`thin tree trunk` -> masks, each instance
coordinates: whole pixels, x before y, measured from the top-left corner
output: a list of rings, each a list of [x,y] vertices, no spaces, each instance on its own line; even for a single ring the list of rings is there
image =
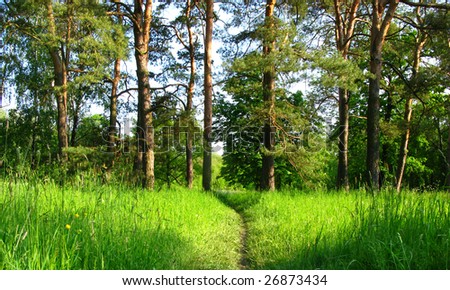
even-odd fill
[[[402,184],[408,153],[408,147],[410,138],[411,130],[412,111],[413,99],[412,94],[408,94],[405,104],[404,121],[405,130],[402,136],[402,139],[400,147],[396,179],[397,180],[396,187],[397,192],[400,192]],[[420,66],[421,53],[425,44],[427,40],[427,36],[423,32],[419,32],[420,36],[416,40],[416,45],[414,53],[413,68],[413,72],[412,77],[413,81],[417,76]]]
[[[196,71],[195,54],[195,48],[194,37],[192,29],[191,16],[191,9],[192,5],[190,0],[187,0],[186,17],[189,42],[188,47],[189,51],[190,65],[190,75],[188,87],[186,107],[186,114],[188,122],[188,130],[186,138],[186,180],[188,188],[192,188],[193,182],[194,173],[193,166],[193,130],[194,124],[192,118],[193,97],[195,90],[195,75]]]
[[[40,120],[39,116],[40,116],[38,100],[38,95],[37,91],[34,91],[33,96],[33,105],[34,105],[36,109],[35,113],[37,117],[32,119],[32,132],[31,153],[31,166],[32,170],[37,168],[39,164],[38,165],[39,159],[38,161],[36,157],[37,153],[36,147],[37,137],[37,127],[40,122]]]
[[[212,154],[211,150],[212,118],[212,96],[213,92],[212,79],[212,39],[213,31],[214,9],[214,0],[206,0],[206,18],[205,41],[204,71],[204,122],[203,151],[203,164],[202,185],[204,190],[208,191],[211,189],[212,171]]]
[[[399,154],[398,165],[396,175],[396,188],[397,192],[400,192],[402,184],[404,173],[406,166],[407,157],[408,151],[408,146],[410,138],[410,125],[412,117],[412,108],[413,98],[409,96],[408,97],[405,103],[404,122],[405,130],[402,137]]]
[[[339,100],[339,142],[338,146],[339,148],[338,165],[337,188],[340,189],[342,188],[347,191],[349,190],[348,167],[348,149],[349,127],[349,92],[344,88],[338,88]],[[341,10],[341,0],[334,0],[336,35],[336,41],[337,49],[345,60],[347,59],[352,39],[357,18],[356,13],[360,4],[360,0],[353,0],[350,9],[346,9],[343,14]]]
[[[372,0],[372,24],[371,33],[370,56],[370,71],[373,76],[369,81],[369,93],[367,115],[367,156],[366,160],[367,172],[367,181],[369,189],[378,191],[380,187],[380,170],[379,166],[380,156],[380,128],[379,124],[380,118],[380,85],[382,74],[382,51],[385,39],[390,25],[399,2],[399,0],[390,0],[386,1],[376,0]],[[383,13],[389,3],[388,9],[385,15]]]
[[[110,99],[110,118],[109,122],[108,143],[108,152],[111,154],[108,169],[110,169],[114,164],[116,149],[117,127],[117,114],[118,88],[121,77],[120,72],[121,62],[121,58],[116,58],[114,65],[114,70],[113,75],[111,92]],[[118,19],[119,24],[123,24],[123,19],[120,14],[121,8],[119,4],[116,4],[116,10],[119,14]]]
[[[268,115],[263,128],[265,153],[263,151],[262,164],[262,173],[260,186],[262,190],[267,190],[271,191],[275,190],[275,178],[274,157],[273,153],[275,146],[275,129],[274,125],[275,105],[275,82],[276,74],[274,65],[272,65],[263,73],[263,100],[268,109]],[[275,46],[274,33],[275,33],[274,18],[274,8],[277,0],[267,0],[266,4],[265,19],[265,27],[266,25],[269,40],[264,40],[263,49],[263,53],[264,57],[268,58]]]
[[[143,168],[143,178],[142,183],[144,188],[153,189],[154,185],[154,139],[152,119],[151,100],[148,65],[148,48],[150,37],[150,29],[152,17],[152,0],[134,0],[133,25],[133,29],[135,44],[135,56],[137,69],[138,91],[138,141],[140,146],[136,163],[141,163]],[[140,159],[142,157],[142,163]]]
[[[81,100],[75,100],[74,104],[73,113],[73,122],[72,126],[70,142],[70,146],[75,147],[76,145],[77,132],[79,123],[79,113],[81,104]]]
[[[56,44],[51,44],[48,48],[52,60],[54,72],[54,81],[57,104],[57,112],[58,114],[57,119],[58,145],[60,157],[62,162],[66,162],[68,158],[66,150],[68,147],[67,124],[67,73],[66,66],[61,57],[59,50],[59,46]],[[52,1],[48,0],[46,3],[47,13],[49,24],[49,33],[54,36],[56,36],[56,26],[53,11]]]
[[[116,58],[114,68],[114,76],[112,82],[111,94],[110,99],[110,118],[109,122],[108,143],[108,152],[115,153],[116,147],[117,123],[117,104],[118,96],[117,98],[118,86],[121,78],[120,73],[120,66],[121,60]],[[115,158],[112,158],[112,162],[113,160]]]
[[[382,145],[381,162],[385,172],[380,172],[380,188],[385,183],[386,177],[386,172],[388,173],[388,177],[392,169],[392,164],[389,159],[391,147],[389,143],[385,141]],[[385,124],[389,124],[391,122],[392,116],[392,112],[394,108],[392,96],[390,91],[386,91],[387,97],[385,110],[384,119]]]
[[[447,190],[450,191],[450,105],[448,108],[448,130],[447,149],[447,158],[446,162],[447,164],[447,175],[446,182]]]
[[[348,167],[348,149],[349,127],[349,106],[348,104],[349,94],[347,90],[339,87],[339,142],[338,146],[339,150],[338,163],[338,172],[337,187],[338,189],[342,188],[347,191],[349,190]]]

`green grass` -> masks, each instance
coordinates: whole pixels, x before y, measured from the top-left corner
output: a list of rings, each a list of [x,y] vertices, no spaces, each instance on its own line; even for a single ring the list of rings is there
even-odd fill
[[[361,193],[320,193],[280,192],[282,193],[252,193],[222,194],[220,198],[227,204],[242,212],[248,224],[247,254],[251,269],[450,269],[450,231],[449,200],[448,194],[430,193],[423,194],[411,193],[398,194],[390,192],[384,192],[374,197]]]
[[[286,192],[267,193],[255,192],[220,193],[216,196],[199,191],[176,188],[151,192],[129,187],[106,185],[80,178],[73,180],[72,185],[60,186],[51,181],[21,178],[19,182],[12,179],[0,180],[0,269],[239,269],[242,224],[240,217],[231,207],[244,217],[247,232],[245,244],[250,269],[450,269],[450,196],[445,193],[406,193],[399,195],[388,191],[372,196],[364,193]]]
[[[213,196],[197,190],[190,191],[183,189],[162,190],[158,192],[147,192],[143,190],[101,185],[80,180],[76,185],[61,187],[51,182],[0,181],[0,269],[234,269],[238,267],[240,244],[240,218],[235,212],[221,203]]]

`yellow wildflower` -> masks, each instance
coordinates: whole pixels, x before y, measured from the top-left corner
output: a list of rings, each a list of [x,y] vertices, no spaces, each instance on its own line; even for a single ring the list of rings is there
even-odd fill
[[[68,230],[70,230],[71,227],[70,224],[66,224],[65,228]]]
[[[79,214],[77,212],[74,216],[75,218],[79,218]]]

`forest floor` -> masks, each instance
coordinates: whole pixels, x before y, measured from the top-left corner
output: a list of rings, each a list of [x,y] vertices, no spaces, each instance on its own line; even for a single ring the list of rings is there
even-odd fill
[[[100,184],[81,179],[70,185],[60,185],[50,181],[36,180],[32,182],[8,179],[0,182],[0,269],[179,269],[429,269],[450,269],[450,196],[446,193],[432,192],[422,193],[406,192],[399,194],[387,191],[374,196],[358,190],[350,193],[318,191],[314,192],[288,191],[271,192],[241,191],[224,191],[209,193],[203,191],[175,188],[152,192],[134,188]]]

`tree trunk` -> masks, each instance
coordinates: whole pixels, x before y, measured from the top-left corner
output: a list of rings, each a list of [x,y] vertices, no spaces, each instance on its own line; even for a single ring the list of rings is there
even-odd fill
[[[81,99],[77,100],[76,98],[73,104],[74,108],[72,120],[73,122],[72,126],[70,142],[70,146],[75,147],[76,145],[77,132],[79,124],[79,113],[81,108],[82,96]]]
[[[447,149],[447,158],[446,162],[447,164],[447,175],[446,182],[447,190],[450,191],[450,105],[448,108],[448,130]]]
[[[207,191],[211,190],[212,168],[211,136],[212,132],[212,96],[213,92],[212,81],[212,37],[213,31],[214,9],[214,0],[206,0],[206,18],[205,41],[204,70],[204,122],[203,151],[203,172],[202,181],[203,189]]]
[[[399,0],[390,0],[386,1],[378,0],[372,0],[372,24],[371,33],[370,56],[370,71],[373,75],[369,81],[369,93],[367,115],[367,156],[366,160],[367,172],[367,182],[369,189],[378,191],[380,187],[380,170],[379,166],[380,154],[380,128],[379,124],[380,116],[380,85],[382,74],[382,51],[385,39],[390,25],[399,2]],[[384,11],[389,3],[388,10],[384,16]]]
[[[386,178],[391,172],[392,168],[392,164],[389,159],[389,157],[391,154],[391,148],[390,143],[386,142],[382,144],[381,163],[384,169],[384,172],[380,172],[380,188],[385,183],[386,179]],[[391,95],[392,93],[391,92],[386,90],[387,97],[384,116],[384,120],[385,124],[390,124],[392,117],[392,112],[394,109],[393,100]]]
[[[399,154],[398,165],[396,175],[396,188],[397,192],[400,192],[406,165],[408,150],[408,146],[410,138],[410,124],[412,116],[412,108],[413,98],[409,96],[408,97],[405,103],[404,122],[405,130],[402,137]]]
[[[338,147],[339,149],[338,164],[337,189],[349,190],[348,168],[348,149],[349,127],[349,92],[344,88],[338,88],[339,100],[339,142]],[[335,20],[336,43],[337,49],[345,60],[347,59],[352,39],[354,34],[354,30],[357,18],[356,13],[360,4],[360,0],[353,0],[350,9],[345,9],[345,13],[341,11],[341,0],[334,0]],[[343,21],[343,19],[347,19],[347,21]]]
[[[38,92],[34,90],[33,95],[33,104],[37,110],[33,113],[35,113],[37,117],[32,119],[32,131],[31,152],[31,169],[36,169],[38,166],[39,160],[36,155],[37,155],[36,143],[37,141],[37,128],[39,123],[40,125],[40,120],[39,115],[40,117],[38,98]]]
[[[195,90],[195,75],[196,71],[195,54],[195,48],[194,37],[192,29],[191,16],[191,9],[192,5],[190,0],[187,0],[186,15],[187,26],[189,42],[188,46],[190,62],[190,75],[188,87],[186,107],[186,115],[188,123],[188,130],[186,138],[186,180],[188,188],[192,188],[193,182],[194,173],[193,166],[193,134],[194,126],[192,112],[193,102],[193,98]]]
[[[148,53],[142,54],[136,49],[138,88],[138,114],[140,114],[139,122],[140,145],[140,152],[142,155],[142,160],[143,178],[142,183],[144,188],[152,189],[154,184],[154,174],[153,170],[154,166],[153,139],[152,114],[151,109],[150,90],[147,66],[148,68]]]
[[[114,68],[114,76],[112,82],[111,94],[110,99],[110,118],[109,122],[108,143],[108,152],[115,153],[116,149],[116,145],[117,127],[117,104],[118,96],[117,98],[118,87],[120,80],[120,66],[121,60],[116,58]],[[114,157],[112,157],[111,161],[113,164]]]
[[[120,75],[121,59],[117,58],[114,64],[114,70],[113,75],[111,92],[110,99],[110,115],[108,135],[108,152],[111,154],[108,169],[110,169],[114,164],[116,149],[117,127],[117,114],[118,88],[121,77]],[[121,8],[119,4],[116,4],[116,10],[119,14],[118,19],[119,24],[123,23],[122,17],[120,14]]]
[[[275,190],[275,180],[274,157],[273,152],[275,148],[275,133],[276,133],[274,125],[275,121],[274,119],[275,111],[275,82],[276,74],[274,65],[270,65],[263,74],[263,100],[268,109],[268,115],[263,128],[265,153],[263,151],[262,164],[262,169],[261,182],[260,186],[262,190],[267,190],[271,191]],[[267,34],[263,46],[263,54],[265,58],[269,57],[275,46],[274,34],[275,32],[274,19],[273,19],[276,0],[267,0],[266,4],[265,19],[265,25],[267,29],[268,36]]]
[[[367,160],[366,158],[368,177],[368,185],[371,189],[378,190],[379,188],[379,173],[380,175],[379,166],[380,142],[380,138],[379,134],[380,130],[379,126],[380,112],[380,100],[379,96],[381,72],[381,53],[372,54],[370,64],[370,72],[376,76],[370,79],[369,84],[369,94],[367,116]],[[373,56],[378,54],[379,58],[375,56]]]
[[[150,29],[152,17],[152,0],[134,0],[133,25],[133,29],[135,44],[135,55],[137,70],[138,92],[138,141],[140,145],[137,160],[137,164],[141,162],[142,157],[143,177],[142,183],[144,188],[153,189],[154,185],[154,138],[152,122],[151,97],[150,90],[148,66],[148,48],[150,37]]]
[[[57,44],[50,44],[48,48],[52,60],[54,72],[54,82],[57,105],[57,110],[58,114],[57,119],[58,145],[60,157],[62,162],[66,162],[68,158],[66,150],[68,147],[67,124],[67,72],[65,63],[64,63],[60,54],[59,47]],[[49,33],[56,37],[56,26],[53,11],[52,1],[48,0],[46,3],[48,22],[49,20]]]
[[[408,153],[408,147],[410,138],[411,130],[412,111],[413,99],[412,94],[408,94],[405,104],[404,121],[404,130],[400,147],[398,163],[397,171],[396,176],[396,188],[397,192],[400,192],[402,184],[404,173],[406,166],[407,157]],[[419,32],[419,36],[416,40],[416,45],[414,53],[413,67],[412,80],[416,79],[419,69],[420,65],[421,53],[425,44],[427,40],[427,36],[423,32]]]
[[[339,142],[338,146],[339,150],[337,188],[340,189],[349,190],[348,167],[348,149],[349,127],[349,106],[348,104],[349,94],[347,90],[339,87]]]

